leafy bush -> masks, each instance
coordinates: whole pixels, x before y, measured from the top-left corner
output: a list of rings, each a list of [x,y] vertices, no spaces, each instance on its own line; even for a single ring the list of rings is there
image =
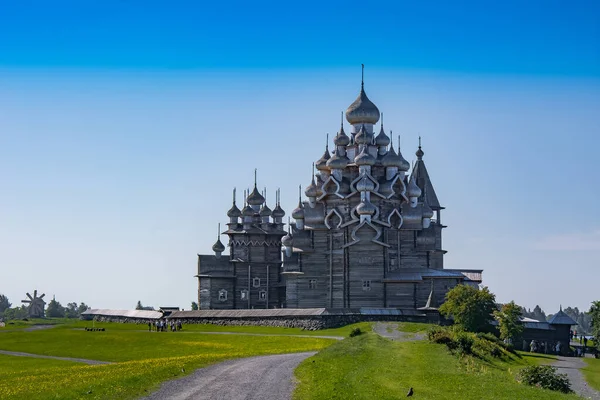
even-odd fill
[[[448,344],[455,341],[453,339],[453,333],[448,330],[440,327],[434,326],[428,330],[428,340],[434,343],[443,344]]]
[[[501,358],[506,355],[506,351],[513,351],[506,349],[506,344],[493,335],[488,333],[484,333],[474,334],[454,327],[448,328],[436,327],[429,328],[428,334],[428,338],[430,342],[441,344],[445,344],[451,352],[456,352],[462,355],[472,355],[484,359],[491,357],[497,358]]]
[[[566,374],[559,374],[554,366],[543,365],[541,366],[529,366],[522,369],[518,375],[518,381],[529,385],[562,392],[563,393],[568,393],[572,392],[570,382]]]
[[[349,335],[349,337],[353,337],[358,336],[364,333],[359,327],[355,327],[357,328],[353,328]]]
[[[472,354],[472,349],[474,341],[473,336],[465,332],[460,333],[456,334],[455,341],[456,342],[458,351],[462,354]]]

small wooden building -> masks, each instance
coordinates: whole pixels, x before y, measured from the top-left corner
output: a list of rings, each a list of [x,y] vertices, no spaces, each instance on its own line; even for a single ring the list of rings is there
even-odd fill
[[[522,324],[524,328],[520,337],[514,341],[515,348],[519,350],[530,351],[532,341],[535,341],[538,348],[536,352],[552,354],[556,354],[556,346],[560,341],[560,354],[567,355],[569,351],[571,326],[577,325],[577,322],[563,312],[561,306],[560,310],[547,321],[538,321],[527,318],[522,319]]]

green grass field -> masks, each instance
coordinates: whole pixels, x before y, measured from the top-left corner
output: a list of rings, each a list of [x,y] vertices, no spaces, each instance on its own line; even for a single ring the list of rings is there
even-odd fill
[[[426,341],[394,342],[380,337],[372,332],[339,342],[325,349],[315,356],[304,361],[295,372],[300,382],[294,394],[294,399],[397,399],[405,396],[410,387],[414,387],[414,398],[427,399],[537,399],[544,400],[578,398],[573,395],[567,395],[523,385],[515,381],[515,374],[521,368],[530,363],[527,358],[521,359],[516,357],[503,361],[482,361],[471,357],[460,359],[447,351],[444,345],[432,344]]]
[[[600,391],[600,359],[585,358],[585,360],[588,365],[587,367],[582,369],[583,374],[585,379],[590,386],[599,391]]]
[[[0,349],[55,356],[72,357],[114,362],[114,364],[90,366],[74,362],[0,355],[0,399],[67,399],[84,397],[90,399],[129,399],[150,393],[163,381],[183,376],[198,368],[227,359],[279,353],[323,350],[302,363],[296,372],[300,382],[295,399],[322,399],[339,398],[389,399],[404,397],[409,387],[413,387],[419,399],[566,399],[574,397],[520,385],[515,380],[515,373],[525,365],[546,363],[555,357],[521,352],[521,357],[503,361],[466,358],[461,360],[447,352],[443,345],[430,344],[426,341],[393,342],[373,334],[370,323],[361,323],[340,328],[318,331],[304,331],[300,329],[243,326],[185,325],[183,332],[148,332],[146,324],[95,323],[95,327],[104,327],[106,332],[86,332],[83,328],[92,326],[92,322],[59,320],[36,320],[9,326],[0,332]],[[584,373],[592,386],[599,385],[600,360],[590,360],[590,367]],[[356,327],[367,333],[344,341],[290,335],[325,336],[347,336]],[[414,323],[398,323],[399,330],[413,334],[425,331],[430,325]],[[58,325],[45,330],[23,331],[29,326],[48,323]],[[204,334],[208,332],[246,333],[250,335]]]
[[[85,321],[59,325],[50,329],[27,332],[8,330],[0,333],[0,349],[63,357],[73,357],[115,362],[111,365],[85,365],[71,362],[0,355],[0,399],[47,399],[58,398],[121,399],[132,398],[151,392],[160,382],[187,374],[197,368],[228,359],[261,355],[320,350],[332,344],[336,340],[316,338],[303,338],[288,336],[206,335],[193,330],[191,326],[186,326],[182,332],[148,332],[145,325],[114,324],[104,323],[95,325],[107,328],[105,332],[87,332],[83,328]],[[277,330],[266,331],[261,328],[259,333],[279,334]],[[250,327],[246,327],[248,333],[254,333]],[[288,334],[305,333],[299,330]]]

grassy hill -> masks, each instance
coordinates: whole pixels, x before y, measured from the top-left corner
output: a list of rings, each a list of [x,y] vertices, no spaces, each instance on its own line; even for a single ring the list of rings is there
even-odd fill
[[[339,342],[325,349],[318,354],[304,361],[295,372],[299,382],[294,396],[296,400],[315,399],[397,399],[405,396],[411,386],[414,390],[414,399],[459,399],[463,400],[476,399],[538,399],[542,400],[563,399],[576,399],[576,395],[567,395],[523,385],[515,381],[515,374],[519,369],[529,364],[538,362],[537,357],[530,361],[525,357],[521,359],[517,357],[501,360],[485,361],[470,357],[460,358],[449,353],[444,345],[432,344],[425,340],[416,341],[396,342],[383,338],[371,331],[362,335]]]

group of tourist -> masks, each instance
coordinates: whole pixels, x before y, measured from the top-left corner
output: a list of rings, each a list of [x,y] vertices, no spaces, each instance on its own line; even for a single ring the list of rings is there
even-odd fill
[[[164,332],[168,331],[169,329],[173,332],[182,330],[182,325],[181,321],[172,321],[162,320],[158,320],[154,322],[148,322],[148,327],[149,331]]]

